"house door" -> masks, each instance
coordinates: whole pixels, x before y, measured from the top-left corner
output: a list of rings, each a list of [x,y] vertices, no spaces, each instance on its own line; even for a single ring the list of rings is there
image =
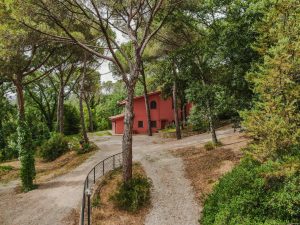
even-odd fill
[[[161,123],[161,129],[165,129],[167,122],[167,120],[162,120]]]

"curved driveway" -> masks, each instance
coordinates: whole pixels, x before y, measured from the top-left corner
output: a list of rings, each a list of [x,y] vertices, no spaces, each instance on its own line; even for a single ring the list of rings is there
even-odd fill
[[[182,139],[178,141],[172,140],[161,139],[157,136],[151,137],[140,135],[134,136],[133,141],[134,142],[133,149],[134,160],[141,161],[145,169],[148,176],[152,179],[154,187],[152,194],[152,207],[146,219],[145,225],[181,225],[185,224],[192,225],[197,225],[201,208],[196,203],[190,183],[184,176],[183,161],[169,153],[169,150],[199,144],[210,140],[210,134],[202,134]],[[83,182],[87,173],[98,162],[111,155],[121,151],[121,136],[100,137],[94,136],[90,139],[95,142],[100,148],[95,154],[81,165],[72,171],[48,182],[40,185],[38,189],[27,193],[15,194],[14,188],[15,184],[6,187],[0,185],[0,225],[61,225],[66,224],[65,218],[71,211],[71,210],[80,206]],[[219,138],[229,136],[233,134],[232,129],[218,131]]]

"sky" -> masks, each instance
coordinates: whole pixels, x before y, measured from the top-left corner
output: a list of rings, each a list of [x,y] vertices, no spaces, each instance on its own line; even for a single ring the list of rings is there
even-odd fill
[[[111,81],[115,82],[116,81],[113,77],[112,74],[109,69],[109,63],[108,61],[104,61],[102,65],[100,66],[99,70],[98,70],[101,75],[101,82]]]
[[[116,82],[114,81],[117,81],[113,78],[112,73],[108,73],[110,72],[109,66],[109,62],[106,60],[105,60],[98,70],[100,74],[104,74],[102,75],[101,76],[101,82],[110,81]],[[117,43],[121,44],[127,42],[128,40],[121,32],[115,29],[113,29],[116,34],[116,37]]]

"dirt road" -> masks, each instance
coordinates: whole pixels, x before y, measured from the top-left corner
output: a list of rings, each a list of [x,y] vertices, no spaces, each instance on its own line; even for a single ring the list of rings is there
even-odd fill
[[[150,137],[139,135],[134,137],[134,159],[142,162],[147,174],[153,181],[154,187],[152,195],[152,202],[153,206],[149,214],[146,219],[146,225],[177,225],[187,224],[191,225],[198,224],[197,222],[201,208],[196,203],[190,182],[184,177],[183,164],[181,158],[177,158],[170,154],[169,150],[202,143],[211,139],[209,133],[185,138],[179,141],[173,140],[162,140],[158,136]],[[24,193],[16,194],[14,190],[15,183],[7,186],[0,185],[0,225],[62,225],[66,223],[65,219],[72,209],[79,207],[81,198],[83,182],[87,173],[96,163],[113,154],[121,151],[121,136],[113,136],[109,137],[94,137],[93,141],[102,149],[80,166],[71,172],[40,185],[39,188],[28,193]],[[218,131],[219,138],[233,135],[232,129]]]

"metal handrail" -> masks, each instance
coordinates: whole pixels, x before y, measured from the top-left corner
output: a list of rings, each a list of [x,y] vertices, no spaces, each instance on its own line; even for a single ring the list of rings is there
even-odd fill
[[[92,191],[93,186],[99,178],[105,175],[106,173],[111,171],[122,166],[123,161],[122,160],[122,152],[115,154],[101,161],[93,167],[87,175],[84,182],[83,194],[81,210],[80,215],[80,220],[79,224],[82,225],[86,225],[85,221],[89,225],[91,224],[91,206],[90,199]],[[86,209],[87,207],[87,211],[86,213]],[[85,213],[87,214],[85,217]]]

